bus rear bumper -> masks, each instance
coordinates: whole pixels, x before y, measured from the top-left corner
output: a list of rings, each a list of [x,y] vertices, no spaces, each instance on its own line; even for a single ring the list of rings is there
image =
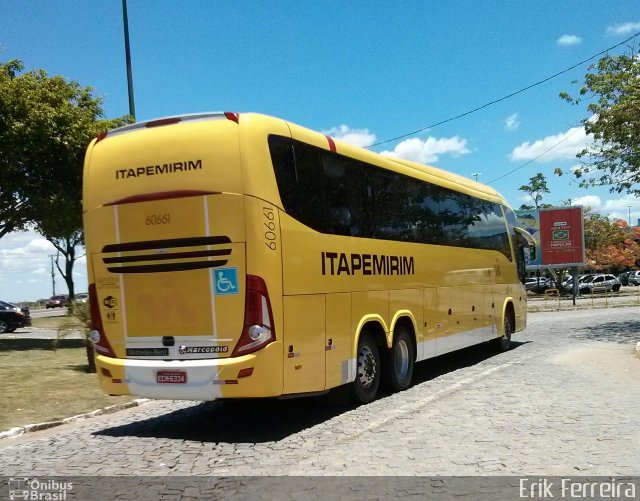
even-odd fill
[[[277,396],[282,394],[282,358],[281,343],[276,342],[253,354],[231,358],[187,360],[158,360],[120,359],[97,355],[96,363],[99,380],[102,390],[111,395],[133,395],[141,397],[159,399],[209,401],[221,398],[240,398]]]

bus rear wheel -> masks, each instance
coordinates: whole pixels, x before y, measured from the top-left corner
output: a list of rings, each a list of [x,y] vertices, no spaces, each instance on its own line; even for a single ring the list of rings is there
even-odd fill
[[[402,391],[407,389],[411,385],[414,367],[415,356],[413,344],[407,328],[399,327],[394,337],[393,346],[387,353],[385,368],[385,382],[391,391]]]
[[[365,404],[374,400],[377,393],[380,381],[380,356],[378,347],[375,343],[372,336],[367,333],[362,333],[358,343],[356,374],[355,380],[352,384],[352,395],[355,402],[361,404]]]

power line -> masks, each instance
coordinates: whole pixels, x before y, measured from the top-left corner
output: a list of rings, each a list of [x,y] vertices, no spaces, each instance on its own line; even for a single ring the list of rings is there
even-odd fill
[[[554,149],[561,144],[566,141],[572,136],[582,129],[577,126],[571,133],[567,135],[561,140],[556,143],[535,157],[529,160],[523,164],[508,172],[502,175],[487,182],[486,184],[490,184],[496,181],[508,176],[532,163],[538,159]]]
[[[461,118],[508,99],[539,85],[543,84],[588,62],[612,50],[625,44],[640,35],[640,31],[623,41],[577,63],[572,66],[550,76],[507,95],[455,116],[435,123],[414,131],[389,139],[366,146],[366,148],[370,148],[381,145],[411,136],[435,127]]]

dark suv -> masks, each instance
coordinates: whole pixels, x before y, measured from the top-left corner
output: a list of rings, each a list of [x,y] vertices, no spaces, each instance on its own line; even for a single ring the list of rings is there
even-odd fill
[[[31,325],[31,319],[28,308],[21,308],[11,303],[0,301],[0,334],[14,332],[17,328],[29,326]]]
[[[67,296],[63,295],[54,295],[47,301],[46,305],[46,309],[60,307],[64,307],[68,306],[68,300]]]

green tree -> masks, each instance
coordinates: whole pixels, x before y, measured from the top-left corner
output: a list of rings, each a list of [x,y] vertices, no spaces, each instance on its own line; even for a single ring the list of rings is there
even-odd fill
[[[522,185],[518,190],[523,192],[530,196],[534,205],[522,204],[520,207],[521,210],[530,210],[549,207],[553,205],[542,203],[544,195],[550,193],[545,176],[541,173],[537,173],[536,175],[530,178],[528,185]]]
[[[560,94],[561,98],[575,105],[581,104],[583,100],[596,98],[587,106],[590,116],[581,121],[587,134],[591,134],[595,141],[576,155],[584,161],[582,167],[574,171],[574,175],[580,179],[580,187],[609,186],[611,192],[624,192],[640,194],[640,123],[640,59],[633,53],[629,55],[609,56],[604,57],[596,64],[590,66],[579,92],[580,97],[574,98],[565,91]],[[556,174],[563,175],[562,171],[557,169]]]
[[[13,231],[23,229],[26,222],[26,217],[25,213],[27,208],[14,188],[21,182],[19,165],[11,160],[8,145],[8,138],[15,134],[16,124],[6,119],[12,111],[13,104],[9,98],[9,84],[23,68],[19,61],[15,60],[0,65],[0,238]]]
[[[128,122],[129,116],[107,121],[103,119],[102,100],[92,95],[92,89],[60,76],[48,76],[44,70],[25,71],[20,60],[0,64],[0,235],[31,225],[57,248],[58,256],[64,256],[64,266],[58,265],[72,299],[74,292],[72,273],[76,256],[76,246],[83,244],[82,223],[82,171],[85,151],[91,139],[101,132]]]

